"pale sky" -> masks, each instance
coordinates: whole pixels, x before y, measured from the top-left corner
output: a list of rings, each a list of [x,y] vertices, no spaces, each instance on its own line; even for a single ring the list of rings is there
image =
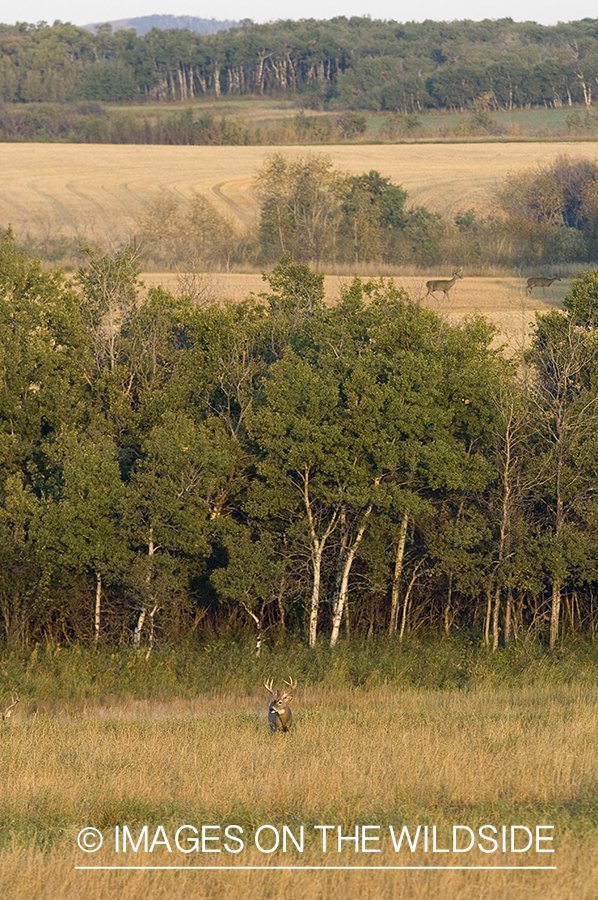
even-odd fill
[[[192,15],[197,17],[236,20],[249,18],[256,22],[265,22],[288,18],[308,18],[327,19],[338,15],[355,16],[369,15],[375,19],[393,19],[400,22],[409,21],[475,19],[510,17],[516,21],[529,20],[544,24],[598,17],[598,9],[595,0],[574,0],[570,5],[554,0],[454,0],[449,4],[435,0],[421,0],[417,3],[399,3],[388,0],[304,0],[296,4],[285,4],[275,0],[222,0],[216,5],[194,0],[103,0],[99,3],[92,0],[0,0],[0,22],[8,24],[45,21],[52,25],[57,20],[78,25],[152,14]]]

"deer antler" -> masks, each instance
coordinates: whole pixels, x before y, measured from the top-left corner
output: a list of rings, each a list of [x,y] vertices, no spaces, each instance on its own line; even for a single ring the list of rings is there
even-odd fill
[[[274,696],[276,692],[273,689],[273,679],[271,678],[268,683],[264,678],[263,684],[264,688]]]
[[[11,716],[14,708],[20,701],[18,697],[17,698],[13,698],[11,703],[2,714],[2,720],[5,720]]]
[[[289,689],[288,694],[289,697],[297,686],[297,681],[290,677],[288,681],[284,681],[284,684],[288,686]]]

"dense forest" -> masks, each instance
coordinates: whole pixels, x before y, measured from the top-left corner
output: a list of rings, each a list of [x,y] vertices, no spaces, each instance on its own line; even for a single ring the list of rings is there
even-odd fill
[[[267,277],[264,292],[239,304],[200,305],[155,288],[142,300],[135,254],[129,248],[112,257],[86,249],[86,263],[70,281],[25,256],[8,231],[0,244],[0,343],[2,358],[0,389],[0,627],[11,645],[43,641],[126,642],[138,647],[179,640],[206,625],[249,629],[257,639],[284,631],[334,645],[344,631],[367,635],[466,630],[494,647],[529,633],[555,647],[563,635],[594,634],[598,621],[598,507],[596,493],[598,414],[597,352],[598,272],[584,273],[574,280],[563,311],[539,316],[531,348],[518,360],[509,360],[491,344],[495,329],[480,317],[455,325],[417,304],[390,282],[353,280],[334,307],[323,304],[323,276],[286,254]]]
[[[464,110],[485,96],[493,109],[511,109],[540,105],[552,107],[581,103],[590,108],[598,77],[598,20],[589,19],[550,26],[501,20],[408,23],[339,17],[329,21],[299,20],[260,25],[245,21],[240,27],[208,36],[185,30],[153,30],[139,37],[133,29],[112,32],[110,25],[99,26],[95,35],[67,23],[0,25],[0,100],[5,103],[96,101],[188,100],[207,96],[282,96],[302,98],[306,106],[410,112],[432,109]]]

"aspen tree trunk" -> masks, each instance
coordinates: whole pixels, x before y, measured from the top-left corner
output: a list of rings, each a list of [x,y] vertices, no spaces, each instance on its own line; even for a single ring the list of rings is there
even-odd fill
[[[139,615],[134,634],[134,647],[137,651],[140,647],[141,632],[145,621],[147,611],[146,608],[146,604],[144,603]],[[153,557],[155,550],[153,539],[153,527],[150,526],[149,533],[148,547],[149,565],[148,573],[146,577],[146,581],[149,597],[149,589],[151,584]]]
[[[306,466],[303,475],[303,499],[309,525],[311,538],[311,549],[313,576],[313,583],[309,624],[309,645],[312,649],[316,644],[320,597],[321,567],[322,558],[326,543],[336,526],[340,512],[340,508],[336,509],[322,535],[318,537],[309,491],[310,468]]]
[[[346,525],[346,508],[342,506],[339,519],[341,535],[340,548],[338,558],[334,590],[332,600],[332,609],[336,611],[338,603],[341,587],[342,576],[344,565],[348,539],[348,531]]]
[[[94,644],[97,645],[99,641],[101,616],[101,602],[102,580],[101,572],[98,570],[95,571],[96,577],[96,595],[95,606],[94,635]]]
[[[409,517],[407,510],[405,511],[401,525],[393,575],[391,599],[391,611],[389,631],[390,634],[396,633],[398,621],[398,606],[400,580],[402,573]]]
[[[550,650],[554,650],[559,636],[562,583],[560,577],[554,575],[552,586],[551,614],[550,625]],[[561,482],[562,466],[560,458],[557,465],[556,490],[555,537],[558,541],[563,526],[564,514],[561,490]]]
[[[507,590],[507,594],[505,612],[504,641],[506,646],[511,642],[512,634],[512,590],[510,585]]]
[[[333,624],[330,645],[333,649],[338,639],[342,617],[348,592],[348,583],[351,567],[357,550],[360,544],[366,529],[369,517],[373,508],[373,501],[370,501],[364,513],[361,525],[356,535],[352,545],[346,553],[342,573],[339,595],[333,617]]]
[[[493,636],[492,653],[495,653],[498,647],[499,639],[499,627],[500,601],[501,593],[500,588],[497,588],[495,594],[492,627]]]
[[[484,645],[489,647],[490,624],[492,616],[492,593],[490,587],[487,590],[487,605],[484,629]]]
[[[422,559],[415,565],[411,579],[404,596],[401,625],[399,635],[399,643],[403,642],[404,635],[406,627],[407,618],[410,602],[411,593],[418,575],[418,571],[423,563]]]
[[[505,559],[509,556],[511,540],[510,536],[511,526],[512,486],[512,473],[515,465],[514,452],[514,436],[516,424],[513,405],[511,405],[505,431],[504,446],[504,462],[502,474],[502,484],[503,488],[499,546],[498,551],[498,570],[502,569]],[[492,654],[497,651],[499,643],[501,594],[501,588],[497,586],[495,594],[492,622]],[[505,613],[505,629],[504,633],[505,645],[510,639],[511,607],[512,594],[510,586],[508,592],[507,607]]]
[[[312,557],[313,581],[309,625],[309,645],[312,649],[316,644],[320,594],[321,566],[323,547],[318,540],[312,546]]]
[[[561,581],[555,577],[552,584],[551,618],[550,623],[550,651],[555,649],[559,634],[559,628],[562,588]]]

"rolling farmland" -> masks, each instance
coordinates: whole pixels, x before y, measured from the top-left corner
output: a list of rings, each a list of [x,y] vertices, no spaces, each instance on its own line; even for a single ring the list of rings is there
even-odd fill
[[[252,178],[276,147],[238,147],[52,144],[0,144],[0,226],[12,225],[17,239],[23,241],[30,235],[40,242],[58,237],[78,238],[111,250],[137,238],[148,201],[163,191],[185,198],[201,192],[242,228],[255,223],[259,207],[252,191]],[[292,157],[312,152],[329,154],[335,167],[355,173],[376,169],[409,190],[410,202],[452,216],[473,206],[479,213],[489,210],[491,189],[507,172],[554,160],[560,153],[598,157],[598,142],[562,143],[502,143],[403,145],[351,145],[280,148]],[[442,295],[425,297],[425,279],[449,275],[443,271],[432,271],[419,277],[396,277],[396,282],[425,305],[445,313],[452,322],[474,312],[486,315],[495,323],[514,354],[525,340],[536,311],[561,302],[570,284],[565,279],[544,294],[538,289],[531,298],[524,297],[524,279],[502,278],[463,278],[451,293],[448,304]],[[235,300],[266,288],[260,275],[211,275],[219,297]],[[147,285],[159,284],[176,291],[176,278],[168,273],[143,276]],[[330,276],[325,284],[329,301],[334,302],[347,277]]]
[[[0,144],[0,225],[12,225],[18,239],[60,234],[108,244],[130,240],[139,230],[139,224],[148,200],[163,191],[187,198],[197,191],[209,197],[219,210],[228,214],[240,227],[254,224],[258,205],[252,191],[252,179],[267,157],[277,150],[295,156],[321,152],[330,156],[334,167],[356,174],[374,169],[408,189],[411,204],[424,204],[431,210],[451,216],[471,208],[481,213],[489,211],[491,190],[508,172],[552,161],[561,154],[597,158],[598,142],[566,143],[517,143],[499,143],[307,146],[286,148],[219,146],[88,145],[84,144]]]

